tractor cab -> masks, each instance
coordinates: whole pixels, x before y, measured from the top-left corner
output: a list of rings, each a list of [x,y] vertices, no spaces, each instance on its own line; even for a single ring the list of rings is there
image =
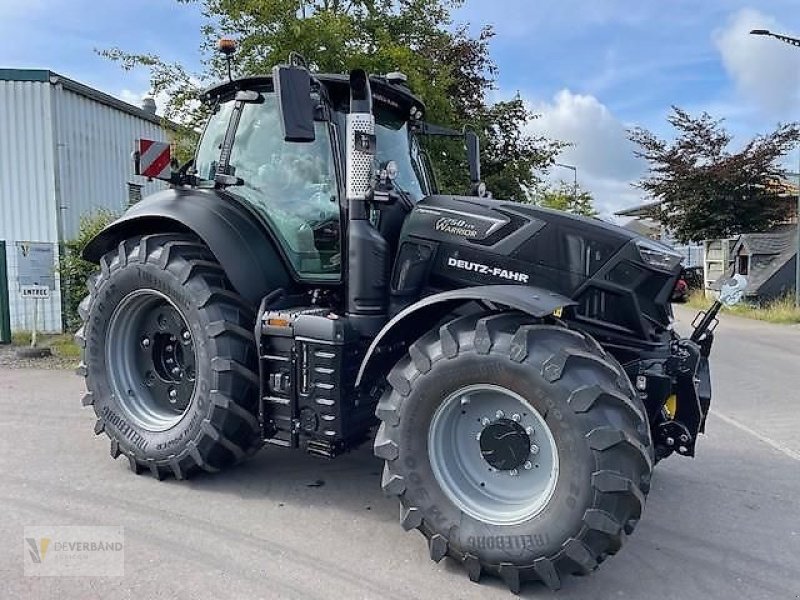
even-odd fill
[[[317,75],[312,77],[307,101],[311,102],[309,133],[301,142],[286,135],[282,121],[288,110],[281,101],[298,101],[280,96],[274,82],[277,75],[231,81],[209,89],[204,97],[213,109],[196,152],[194,171],[199,186],[224,187],[228,194],[252,210],[274,236],[298,279],[320,283],[341,281],[344,222],[347,214],[346,189],[346,122],[350,104],[350,83],[347,76]],[[418,201],[436,190],[430,163],[421,148],[416,135],[425,105],[406,88],[403,74],[395,73],[387,77],[370,77],[373,95],[375,165],[386,173],[402,200],[384,211],[370,213],[373,222],[388,239],[390,246],[395,246],[405,214]]]

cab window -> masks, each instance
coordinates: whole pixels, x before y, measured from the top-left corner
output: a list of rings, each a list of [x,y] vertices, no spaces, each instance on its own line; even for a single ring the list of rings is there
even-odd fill
[[[303,277],[335,280],[339,278],[341,257],[341,239],[338,189],[328,123],[315,123],[315,141],[310,143],[285,143],[282,134],[275,94],[264,94],[264,102],[259,104],[245,104],[235,136],[230,161],[229,173],[243,179],[244,185],[229,188],[229,192],[238,196],[257,211],[272,227],[296,271]]]

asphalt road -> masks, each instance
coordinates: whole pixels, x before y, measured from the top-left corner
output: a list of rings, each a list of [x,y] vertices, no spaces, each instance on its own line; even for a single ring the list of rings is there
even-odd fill
[[[294,452],[269,448],[236,470],[183,483],[130,474],[126,462],[110,460],[106,436],[92,436],[93,415],[80,407],[83,382],[66,371],[0,369],[0,598],[276,598],[512,598],[502,582],[490,580],[480,586],[470,583],[459,567],[447,561],[431,563],[422,536],[399,528],[395,503],[379,491],[379,465],[367,449],[327,462]],[[720,325],[712,364],[715,395],[707,433],[694,460],[675,457],[658,465],[643,520],[621,552],[588,577],[569,579],[556,595],[535,583],[523,588],[523,597],[618,599],[800,598],[800,400],[800,329],[729,318]],[[125,576],[114,578],[36,578],[23,576],[22,527],[31,525],[124,525],[125,534]]]

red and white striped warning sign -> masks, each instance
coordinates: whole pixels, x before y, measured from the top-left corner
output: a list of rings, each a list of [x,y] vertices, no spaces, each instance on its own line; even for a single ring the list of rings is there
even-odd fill
[[[143,139],[137,140],[137,148],[139,156],[139,165],[138,174],[147,177],[168,179],[170,176],[170,145],[167,143]]]

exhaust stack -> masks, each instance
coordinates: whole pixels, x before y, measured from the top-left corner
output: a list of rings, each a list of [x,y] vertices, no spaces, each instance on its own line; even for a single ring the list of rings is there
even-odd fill
[[[374,165],[376,145],[374,117],[372,113],[372,99],[369,79],[364,70],[353,70],[350,75],[350,111],[347,117],[347,154],[346,187],[352,218],[366,219],[365,201],[374,171]]]
[[[372,113],[372,99],[368,75],[362,70],[355,70],[350,72],[350,111],[347,117],[346,146],[346,189],[349,211],[347,243],[348,253],[346,280],[347,292],[347,313],[353,326],[363,335],[374,335],[383,325],[387,319],[389,266],[389,250],[387,242],[368,219],[367,200],[370,191],[375,170],[376,141],[374,117]]]

